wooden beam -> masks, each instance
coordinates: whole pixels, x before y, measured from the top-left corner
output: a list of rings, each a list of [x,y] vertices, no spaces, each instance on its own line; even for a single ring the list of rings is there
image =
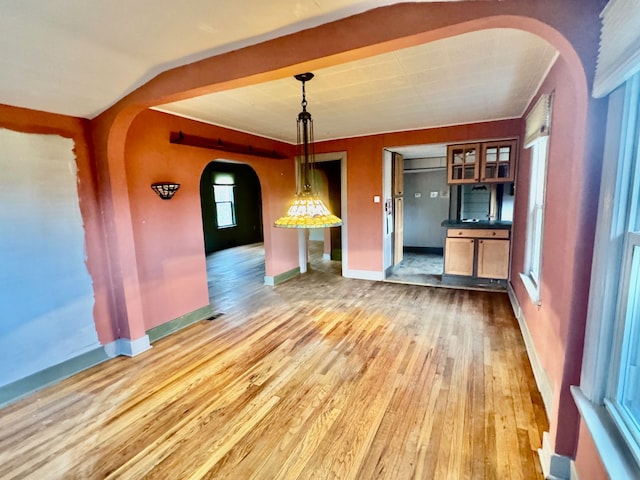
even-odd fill
[[[225,141],[219,138],[215,139],[193,135],[185,134],[181,131],[170,133],[170,143],[222,151],[275,159],[284,159],[289,157],[274,150],[271,150]]]

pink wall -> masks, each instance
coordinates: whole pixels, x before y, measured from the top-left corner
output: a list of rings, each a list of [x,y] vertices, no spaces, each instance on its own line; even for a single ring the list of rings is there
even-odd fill
[[[581,419],[580,425],[577,451],[575,457],[576,467],[580,480],[602,480],[610,477],[606,472],[600,456],[596,448],[588,429]]]
[[[201,136],[291,154],[293,150],[290,145],[184,119],[149,110],[140,114],[131,125],[126,146],[126,166],[138,271],[145,330],[149,329],[209,304],[208,296],[200,195],[200,180],[202,172],[208,163],[216,159],[224,159],[246,163],[255,170],[261,183],[263,208],[265,250],[269,255],[266,259],[266,274],[271,276],[297,268],[297,232],[273,227],[274,220],[285,213],[287,203],[295,192],[294,168],[292,159],[277,160],[223,152],[169,143],[170,132],[183,131],[188,134]],[[159,181],[174,181],[182,185],[171,201],[163,201],[151,190],[150,184]]]
[[[569,391],[569,386],[579,384],[589,284],[595,215],[598,201],[600,166],[593,151],[585,156],[585,138],[587,111],[591,103],[586,87],[577,83],[567,62],[561,56],[556,63],[541,87],[539,93],[554,93],[554,99],[548,162],[542,264],[541,307],[531,302],[519,276],[524,268],[527,205],[530,158],[530,150],[521,150],[516,186],[516,199],[513,235],[511,282],[532,336],[539,357],[552,386],[553,400],[550,434],[557,453],[572,457],[576,450],[579,415]],[[537,101],[537,95],[531,105]]]
[[[386,7],[166,71],[90,122],[0,106],[1,124],[17,130],[59,133],[77,140],[81,206],[87,233],[88,266],[96,289],[95,317],[101,342],[121,338],[139,339],[147,329],[205,305],[206,287],[198,183],[203,167],[218,155],[201,149],[168,144],[171,129],[207,136],[229,136],[232,141],[271,142],[145,110],[150,106],[197,95],[257,83],[483,28],[506,27],[533,31],[556,47],[562,56],[540,91],[556,91],[545,238],[543,306],[539,309],[530,304],[517,278],[523,255],[523,202],[518,199],[514,229],[514,288],[532,333],[538,354],[555,390],[550,432],[557,453],[573,456],[578,445],[578,417],[567,387],[578,382],[588,287],[598,173],[598,142],[602,135],[602,119],[593,114],[599,108],[588,97],[597,53],[599,14],[605,0],[574,2],[514,0],[503,2],[406,3]],[[382,193],[382,147],[393,145],[454,142],[474,139],[511,136],[522,128],[518,120],[500,124],[480,124],[327,142],[318,151],[348,151],[349,267],[354,270],[382,270],[382,204],[373,204],[372,197]],[[281,215],[294,185],[292,161],[265,161],[252,157],[223,155],[252,165],[261,180],[265,226]],[[267,275],[281,274],[297,265],[295,232],[265,228]],[[173,200],[164,202],[155,197],[148,185],[162,179],[176,180],[184,185]],[[526,198],[527,152],[522,151],[517,198]],[[582,453],[592,448],[586,443],[578,449]]]

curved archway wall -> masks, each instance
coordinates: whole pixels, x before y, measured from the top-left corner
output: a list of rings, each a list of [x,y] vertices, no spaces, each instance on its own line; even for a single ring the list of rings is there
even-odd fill
[[[211,158],[211,153],[167,144],[168,130],[189,121],[144,110],[149,106],[290,75],[475,30],[498,27],[519,28],[541,36],[558,49],[561,57],[543,88],[557,88],[554,128],[564,121],[562,144],[554,140],[550,169],[559,179],[547,191],[551,207],[565,210],[565,214],[550,215],[545,226],[545,268],[560,274],[543,287],[552,300],[539,309],[531,307],[515,274],[521,267],[523,224],[517,214],[514,224],[514,290],[532,334],[532,339],[553,390],[553,405],[550,411],[551,446],[558,454],[574,456],[577,446],[578,416],[566,385],[577,382],[581,357],[593,234],[603,128],[600,103],[589,98],[597,51],[600,13],[605,0],[574,2],[512,0],[505,2],[406,3],[385,7],[167,71],[126,97],[92,122],[93,134],[108,245],[110,281],[114,288],[111,302],[117,313],[113,329],[120,337],[134,339],[142,336],[148,326],[182,314],[205,301],[204,270],[195,257],[203,259],[201,238],[185,238],[181,234],[195,218],[181,216],[182,207],[196,213],[197,185],[185,183],[172,202],[160,202],[149,190],[149,184],[170,172],[176,182],[200,171]],[[497,136],[522,130],[522,120],[443,128],[327,142],[318,151],[348,151],[349,270],[382,271],[381,204],[373,205],[371,198],[382,191],[382,146],[454,141]],[[261,178],[266,225],[283,210],[294,185],[292,161],[276,163],[246,158]],[[268,227],[265,231],[265,250],[268,267],[274,276],[295,266],[295,235]],[[171,219],[177,227],[171,232],[172,246],[156,252],[153,241],[157,233],[139,220],[148,218]],[[213,127],[191,122],[190,133],[208,135]],[[518,190],[526,189],[526,151],[520,152],[525,164],[519,176]],[[149,142],[166,144],[161,153],[149,154]],[[172,306],[150,300],[161,297],[157,292],[165,292]],[[169,154],[183,158],[175,165]],[[559,103],[560,91],[567,97]]]
[[[133,236],[143,316],[144,332],[209,304],[200,194],[200,181],[203,170],[212,161],[220,157],[221,152],[169,143],[170,132],[181,131],[209,138],[222,138],[226,141],[288,153],[293,148],[288,145],[150,110],[145,110],[132,122],[126,144],[125,161]],[[295,186],[292,161],[260,158],[224,152],[225,159],[237,161],[248,165],[255,171],[261,184],[263,208],[266,275],[294,269],[297,265],[297,254],[288,259],[287,252],[297,251],[297,237],[269,227],[285,211],[279,207],[289,201]],[[159,181],[174,181],[182,185],[171,201],[162,201],[150,188],[150,184]]]

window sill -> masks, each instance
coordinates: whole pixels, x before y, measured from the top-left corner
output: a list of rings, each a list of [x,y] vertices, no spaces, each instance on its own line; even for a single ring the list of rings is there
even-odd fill
[[[533,304],[537,306],[541,306],[540,294],[538,286],[534,283],[530,276],[523,273],[519,273],[520,277],[529,296]]]
[[[589,431],[599,453],[602,462],[610,477],[616,479],[640,479],[640,467],[635,461],[625,441],[604,406],[594,404],[587,398],[579,387],[571,385],[571,392],[581,416]]]

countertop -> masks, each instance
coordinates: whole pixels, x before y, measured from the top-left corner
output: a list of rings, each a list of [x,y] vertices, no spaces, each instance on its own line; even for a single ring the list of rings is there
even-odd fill
[[[446,219],[440,224],[446,228],[454,228],[477,229],[511,229],[512,225],[512,221],[488,221],[490,220],[476,222],[451,219]]]

